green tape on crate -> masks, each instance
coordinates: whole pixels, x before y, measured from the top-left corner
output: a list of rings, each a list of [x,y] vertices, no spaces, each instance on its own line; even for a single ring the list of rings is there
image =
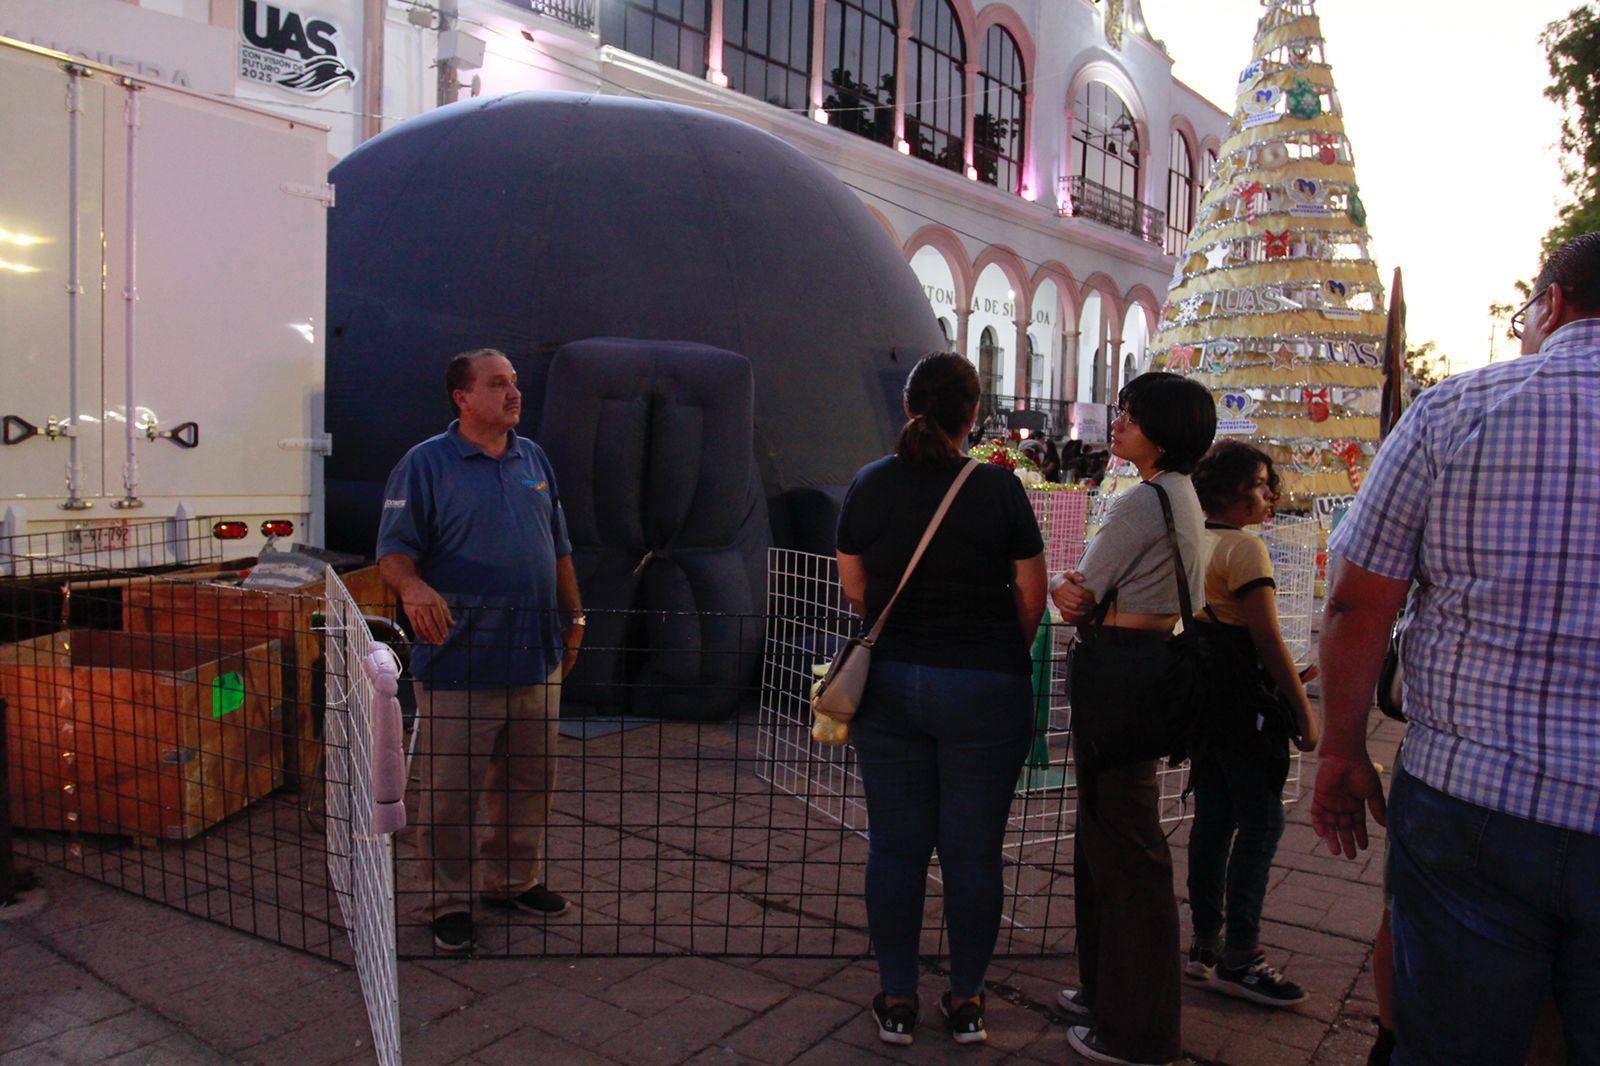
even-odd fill
[[[212,703],[213,717],[219,719],[243,706],[245,698],[244,682],[239,672],[230,672],[219,676],[212,683]]]

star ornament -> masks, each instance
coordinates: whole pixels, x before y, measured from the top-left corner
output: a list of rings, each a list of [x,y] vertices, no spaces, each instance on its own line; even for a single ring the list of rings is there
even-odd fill
[[[1219,269],[1225,266],[1228,259],[1232,253],[1232,246],[1227,243],[1220,243],[1209,248],[1204,253],[1209,269]]]
[[[1293,369],[1295,353],[1286,346],[1281,346],[1275,351],[1270,354],[1271,368],[1275,370],[1280,369]]]

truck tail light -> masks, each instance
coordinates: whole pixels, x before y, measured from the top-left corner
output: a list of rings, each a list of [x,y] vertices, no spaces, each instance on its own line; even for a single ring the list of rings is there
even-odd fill
[[[295,528],[293,521],[286,519],[270,519],[263,521],[261,528],[262,537],[287,537],[293,534]]]
[[[212,530],[213,536],[220,540],[237,540],[245,538],[248,534],[248,526],[246,522],[235,520],[225,520],[214,523]]]

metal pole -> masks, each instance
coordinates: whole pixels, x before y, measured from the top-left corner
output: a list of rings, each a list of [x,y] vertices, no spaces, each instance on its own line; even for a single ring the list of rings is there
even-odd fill
[[[436,46],[437,106],[441,107],[457,101],[459,97],[459,75],[454,65],[445,62]],[[442,42],[443,33],[456,27],[458,19],[458,0],[438,0],[437,5],[439,19],[437,29],[438,36],[436,40]]]
[[[137,408],[135,403],[136,307],[139,297],[137,282],[137,205],[136,156],[139,121],[139,95],[143,87],[129,80],[123,80],[122,85],[129,91],[125,114],[127,133],[125,192],[125,282],[124,293],[125,387],[125,455],[123,467],[124,497],[111,505],[116,509],[130,509],[144,506],[136,492],[139,482],[136,435]]]
[[[13,852],[9,806],[9,764],[6,737],[7,701],[0,698],[0,906],[8,905],[15,902],[18,887]]]
[[[69,409],[64,430],[70,448],[66,472],[67,500],[58,506],[63,510],[84,510],[92,505],[80,497],[82,472],[77,434],[79,414],[79,370],[78,363],[80,298],[83,294],[80,272],[80,178],[79,169],[81,116],[82,112],[81,79],[89,75],[87,68],[68,64],[69,160],[69,276],[67,286],[69,301],[68,343],[69,369]]]

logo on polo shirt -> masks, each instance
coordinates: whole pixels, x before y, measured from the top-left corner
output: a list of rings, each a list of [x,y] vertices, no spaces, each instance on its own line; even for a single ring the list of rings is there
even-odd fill
[[[404,509],[407,505],[407,500],[403,499],[385,499],[383,503],[383,509]]]
[[[547,489],[548,481],[541,480],[537,481],[533,480],[523,480],[522,484],[536,491],[543,491]]]

